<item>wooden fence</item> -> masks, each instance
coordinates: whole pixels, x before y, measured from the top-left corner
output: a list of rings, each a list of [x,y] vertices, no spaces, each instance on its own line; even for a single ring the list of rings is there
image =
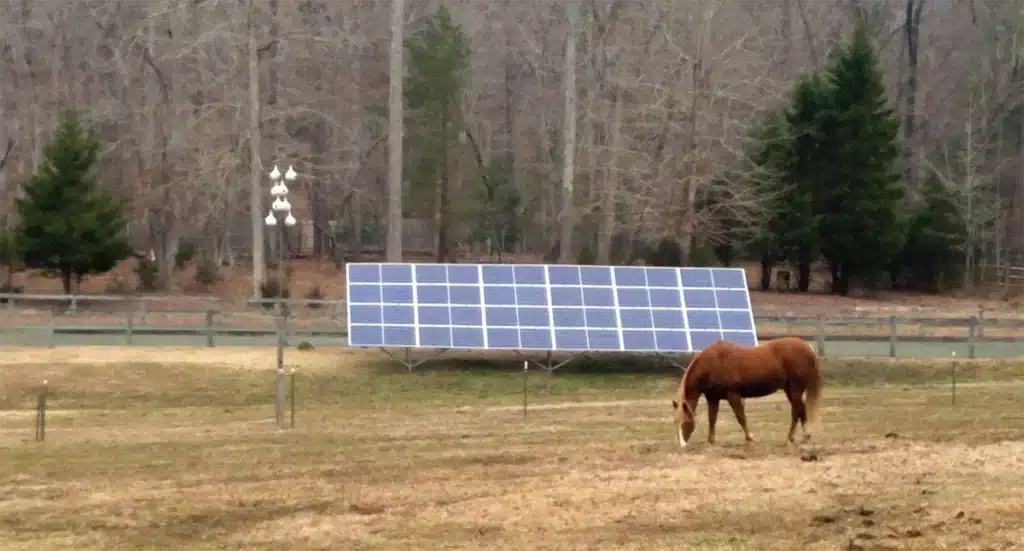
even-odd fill
[[[301,299],[232,301],[213,297],[139,297],[39,295],[0,295],[0,345],[57,346],[71,344],[218,346],[223,345],[274,345],[281,331],[286,342],[296,344],[304,339],[320,346],[342,346],[347,339],[345,301],[336,299],[324,300]],[[990,313],[982,317],[833,316],[816,314],[754,315],[760,341],[792,334],[814,343],[822,356],[938,357],[955,353],[960,357],[1024,357],[1024,316],[995,317]]]

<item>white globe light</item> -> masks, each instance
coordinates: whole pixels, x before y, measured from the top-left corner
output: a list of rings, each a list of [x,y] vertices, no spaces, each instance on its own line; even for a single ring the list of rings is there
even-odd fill
[[[266,226],[271,227],[276,226],[277,222],[277,220],[273,213],[269,213],[267,217],[264,220]]]
[[[280,211],[284,213],[289,213],[291,210],[291,206],[289,201],[285,198],[281,198],[280,201]]]
[[[280,212],[284,210],[282,198],[278,197],[273,202],[271,206],[272,211]]]
[[[283,197],[287,195],[289,191],[287,187],[284,183],[280,183],[278,186],[278,196],[279,196]]]
[[[291,165],[290,165],[286,173],[285,174],[285,179],[288,181],[293,181],[297,178],[297,174],[293,169]]]
[[[270,192],[273,197],[278,197],[284,195],[287,191],[283,184],[276,184],[271,187]]]
[[[281,175],[281,174],[276,164],[275,163],[272,170],[269,175],[270,179],[275,181],[279,179]]]
[[[284,220],[284,222],[285,226],[290,227],[294,226],[296,223],[296,219],[289,213]]]

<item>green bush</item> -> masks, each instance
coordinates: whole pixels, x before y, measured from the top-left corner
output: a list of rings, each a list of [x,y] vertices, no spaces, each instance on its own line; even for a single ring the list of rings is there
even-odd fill
[[[147,257],[141,257],[134,271],[138,279],[138,286],[141,291],[153,291],[157,288],[159,273],[159,267],[156,261],[151,260]]]
[[[323,300],[325,296],[320,286],[317,284],[310,288],[305,294],[305,298],[311,300]],[[306,305],[312,309],[322,308],[324,306],[323,303],[315,302],[311,302]]]
[[[674,237],[666,236],[660,239],[654,249],[645,255],[645,264],[649,266],[678,267],[683,265],[683,251],[679,242]]]
[[[197,252],[197,248],[195,244],[190,242],[184,242],[180,244],[174,259],[175,267],[176,270],[181,270],[190,262],[195,258]]]
[[[194,278],[195,281],[200,284],[206,286],[212,285],[220,281],[221,275],[217,263],[211,260],[207,260],[199,263],[196,267]]]
[[[268,277],[260,286],[261,297],[264,299],[278,299],[276,298],[287,299],[291,296],[286,283],[282,283],[282,281],[275,277]],[[265,302],[262,307],[269,309],[273,308],[274,304],[270,302]]]

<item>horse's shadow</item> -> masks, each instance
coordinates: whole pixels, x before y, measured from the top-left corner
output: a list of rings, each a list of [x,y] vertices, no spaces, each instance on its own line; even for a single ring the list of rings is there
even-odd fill
[[[817,461],[824,455],[822,447],[811,442],[790,443],[765,441],[743,442],[718,441],[714,444],[692,442],[684,451],[674,447],[675,452],[685,455],[698,455],[711,459],[748,460],[760,460],[776,458],[788,458],[797,459],[807,462]]]

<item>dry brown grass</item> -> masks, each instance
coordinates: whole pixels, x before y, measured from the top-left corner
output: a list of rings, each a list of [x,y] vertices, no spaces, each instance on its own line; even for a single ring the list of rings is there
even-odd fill
[[[276,431],[269,422],[272,350],[76,350],[5,351],[0,358],[2,406],[0,547],[6,551],[119,550],[553,549],[909,550],[1018,548],[1024,537],[1019,518],[1024,502],[1024,398],[1019,362],[966,364],[956,406],[951,404],[944,366],[890,362],[829,363],[823,426],[812,444],[792,449],[781,443],[789,416],[782,396],[746,402],[758,443],[745,445],[730,413],[722,412],[718,446],[698,445],[682,453],[675,446],[668,402],[675,377],[536,375],[529,379],[531,406],[525,419],[521,410],[522,375],[490,372],[395,372],[375,368],[378,355],[350,352],[288,353],[300,367],[298,427]],[[31,392],[42,371],[56,382],[47,443],[31,443]],[[870,388],[862,384],[880,378],[889,384]]]

